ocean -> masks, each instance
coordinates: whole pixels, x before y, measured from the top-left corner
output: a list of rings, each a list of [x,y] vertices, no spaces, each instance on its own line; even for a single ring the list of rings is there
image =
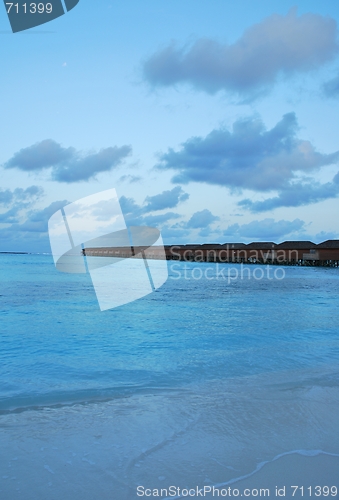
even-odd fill
[[[56,271],[51,255],[23,255],[1,254],[0,413],[0,499],[103,499],[126,500],[147,496],[145,490],[163,498],[181,498],[206,489],[206,497],[212,497],[212,487],[225,488],[246,481],[250,484],[288,481],[299,471],[298,485],[307,488],[339,486],[339,439],[338,426],[339,404],[339,268],[294,267],[180,262],[169,262],[169,279],[162,287],[146,297],[116,309],[100,312],[89,275],[64,274]],[[284,498],[293,498],[288,483]],[[334,498],[337,494],[333,488],[325,495]],[[279,484],[272,484],[271,497]]]

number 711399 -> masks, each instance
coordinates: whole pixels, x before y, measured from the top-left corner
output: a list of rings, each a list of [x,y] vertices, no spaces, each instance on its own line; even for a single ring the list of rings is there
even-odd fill
[[[336,497],[338,493],[338,489],[337,486],[316,486],[312,487],[312,486],[307,487],[301,486],[291,486],[292,492],[292,496],[305,496],[312,497],[310,496],[320,497],[324,496],[325,497],[329,496]]]
[[[11,11],[17,14],[21,13],[28,14],[26,13],[35,14],[42,14],[44,13],[51,14],[53,10],[53,7],[51,3],[25,3],[21,4],[17,3],[10,3],[6,3],[7,13],[9,14]]]

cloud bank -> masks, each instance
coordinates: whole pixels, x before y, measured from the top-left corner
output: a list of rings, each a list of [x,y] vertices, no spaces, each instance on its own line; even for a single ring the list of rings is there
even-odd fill
[[[338,174],[334,177],[333,182],[322,184],[318,182],[308,183],[296,183],[287,185],[278,196],[261,201],[253,201],[249,199],[245,199],[239,202],[238,205],[254,212],[262,212],[272,210],[279,207],[296,207],[315,203],[332,198],[336,198],[339,194],[339,176]]]
[[[207,236],[212,231],[211,224],[220,219],[207,209],[195,212],[187,222],[184,221],[172,222],[183,217],[179,213],[171,211],[166,212],[162,214],[153,214],[153,212],[174,208],[189,198],[189,194],[184,192],[180,185],[154,196],[147,196],[142,205],[137,204],[133,198],[129,198],[122,196],[119,201],[127,223],[129,225],[140,225],[161,226],[161,231],[164,238],[169,239],[177,238],[176,242],[184,242],[184,238],[188,237],[192,231],[199,230],[198,235],[203,237]]]
[[[308,13],[297,17],[297,10],[293,7],[286,16],[274,14],[244,31],[243,35],[233,44],[223,44],[207,38],[198,39],[193,45],[180,47],[173,43],[151,56],[143,65],[144,78],[153,86],[170,86],[180,83],[188,83],[197,89],[213,94],[221,90],[235,92],[246,97],[254,97],[267,89],[274,84],[280,75],[289,76],[299,72],[307,72],[320,66],[333,58],[338,50],[337,37],[337,28],[335,20],[318,14]]]
[[[121,147],[111,147],[103,149],[95,153],[84,153],[76,151],[74,147],[64,148],[59,144],[51,139],[47,139],[26,148],[21,149],[3,166],[7,169],[17,168],[25,172],[40,171],[46,169],[51,169],[52,179],[61,182],[71,183],[81,181],[87,181],[101,172],[109,171],[119,166],[126,157],[130,155],[132,150],[130,146],[125,145]]]
[[[160,161],[156,167],[161,170],[171,169],[179,172],[172,178],[173,182],[185,184],[193,181],[222,186],[238,190],[247,189],[258,192],[267,193],[271,191],[279,191],[279,196],[266,201],[256,203],[249,200],[242,200],[241,205],[254,211],[261,211],[282,206],[297,206],[337,196],[339,184],[338,175],[334,178],[333,182],[323,185],[313,182],[303,183],[297,178],[302,174],[309,174],[322,167],[336,163],[339,159],[339,151],[328,154],[319,153],[311,142],[297,138],[298,126],[296,115],[292,112],[287,114],[271,129],[267,130],[260,118],[249,118],[236,121],[231,131],[223,128],[213,130],[205,137],[193,137],[184,142],[179,152],[171,149],[160,156]]]

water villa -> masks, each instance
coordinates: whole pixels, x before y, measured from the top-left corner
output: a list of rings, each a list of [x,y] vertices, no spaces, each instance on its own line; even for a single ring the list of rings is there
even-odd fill
[[[318,266],[339,267],[339,240],[328,240],[319,244],[308,241],[287,241],[277,244],[273,242],[253,242],[248,244],[240,243],[208,244],[166,245],[164,253],[163,247],[158,246],[110,247],[87,248],[83,249],[83,254],[89,256],[123,258],[135,257],[136,258],[159,259],[200,262],[235,263],[258,264],[289,265]]]

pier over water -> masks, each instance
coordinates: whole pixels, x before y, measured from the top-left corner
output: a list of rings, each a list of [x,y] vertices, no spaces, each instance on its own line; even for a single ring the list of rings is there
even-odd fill
[[[273,242],[254,242],[247,244],[242,243],[206,244],[165,245],[165,255],[162,247],[129,246],[88,248],[83,249],[82,254],[89,256],[120,258],[142,258],[146,250],[148,259],[161,259],[172,260],[198,262],[232,263],[255,264],[288,265],[339,267],[339,240],[328,240],[319,244],[308,241],[287,241],[277,244]]]

